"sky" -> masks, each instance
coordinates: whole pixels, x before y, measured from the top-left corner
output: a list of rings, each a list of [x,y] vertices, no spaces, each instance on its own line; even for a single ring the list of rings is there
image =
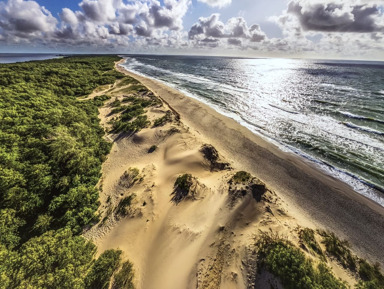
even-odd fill
[[[18,0],[0,1],[0,53],[20,52],[73,53],[112,53],[125,54],[132,53],[169,54],[220,55],[250,57],[283,57],[384,60],[384,2],[375,0],[160,0],[138,0],[134,1],[122,0],[38,0],[34,1]]]

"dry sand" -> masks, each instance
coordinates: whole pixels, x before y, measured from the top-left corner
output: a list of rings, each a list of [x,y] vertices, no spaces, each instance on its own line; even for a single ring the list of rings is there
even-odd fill
[[[173,121],[161,127],[145,129],[133,136],[127,137],[107,136],[114,141],[111,153],[103,166],[101,209],[103,216],[108,215],[104,224],[92,228],[84,235],[96,243],[99,253],[112,248],[122,248],[125,257],[134,264],[136,286],[140,289],[221,288],[248,288],[253,284],[254,252],[251,245],[259,231],[275,230],[297,244],[297,226],[329,229],[350,241],[360,254],[383,264],[384,256],[384,243],[382,239],[384,231],[384,208],[355,193],[349,186],[321,172],[310,164],[294,155],[280,151],[277,147],[265,141],[231,119],[218,113],[208,106],[156,81],[128,72],[117,65],[118,70],[137,79],[162,99],[164,103],[161,107],[148,109],[150,119],[163,114],[169,109],[174,110]],[[267,184],[268,191],[261,202],[256,202],[249,194],[232,207],[228,201],[228,181],[236,170],[246,170]],[[188,172],[197,178],[196,200],[184,200],[177,205],[170,201],[173,185],[178,175]],[[222,161],[229,162],[233,169],[211,172],[209,164],[199,150],[204,143],[212,144],[219,151]],[[119,218],[107,210],[116,204],[121,198],[134,192],[136,196],[129,217]],[[119,179],[129,167],[139,168],[142,181],[127,189],[119,185]],[[352,284],[355,280],[335,264],[331,264],[337,275]],[[101,123],[107,127],[109,107],[100,108]],[[268,276],[264,275],[266,280],[256,280],[261,288],[267,285]],[[147,153],[151,145],[159,146],[153,153]]]

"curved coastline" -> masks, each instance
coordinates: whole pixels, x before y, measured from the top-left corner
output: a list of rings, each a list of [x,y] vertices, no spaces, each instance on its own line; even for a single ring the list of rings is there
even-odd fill
[[[373,201],[357,193],[348,185],[337,179],[325,174],[308,161],[294,154],[282,151],[276,146],[258,136],[232,119],[217,112],[207,105],[195,99],[185,96],[180,92],[158,81],[128,71],[117,64],[116,68],[120,71],[135,78],[141,82],[171,106],[190,127],[199,133],[230,159],[235,159],[242,163],[247,170],[256,175],[274,189],[289,206],[291,214],[295,215],[295,211],[305,214],[319,227],[335,231],[341,236],[349,240],[356,250],[370,259],[384,265],[384,243],[382,239],[384,232],[384,208]]]

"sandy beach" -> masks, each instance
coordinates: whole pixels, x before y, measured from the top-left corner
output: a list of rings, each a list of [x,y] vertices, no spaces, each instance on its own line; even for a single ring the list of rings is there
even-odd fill
[[[319,226],[338,232],[364,254],[384,265],[384,243],[382,239],[384,232],[384,208],[354,191],[350,186],[324,173],[305,160],[295,155],[283,152],[278,148],[256,135],[233,120],[218,113],[208,106],[152,79],[146,78],[119,68],[119,70],[137,79],[167,102],[180,114],[183,121],[189,126],[197,131],[224,154],[234,159],[250,172],[254,174],[264,181],[292,206],[290,213],[296,210],[306,215]]]
[[[247,288],[256,282],[260,288],[266,286],[265,280],[254,280],[254,254],[251,247],[258,232],[271,230],[289,238],[294,243],[298,243],[296,232],[300,226],[330,230],[350,242],[355,252],[373,262],[384,264],[384,243],[382,239],[384,231],[384,208],[357,193],[346,184],[327,175],[306,161],[290,153],[283,152],[231,119],[218,113],[210,107],[175,90],[157,81],[128,72],[117,64],[116,68],[123,73],[137,79],[162,100],[163,105],[148,109],[147,115],[150,121],[165,114],[168,110],[172,111],[172,121],[163,126],[147,128],[132,136],[124,137],[108,134],[107,138],[113,141],[112,151],[103,167],[101,203],[101,214],[105,215],[111,205],[116,204],[122,197],[134,192],[135,199],[130,216],[122,219],[112,216],[102,225],[93,227],[84,236],[96,243],[99,253],[112,248],[119,248],[134,265],[137,288],[175,289],[184,288]],[[247,195],[233,206],[228,203],[228,182],[235,171],[246,170],[266,185],[267,191],[259,203]],[[175,179],[183,173],[191,173],[195,178],[196,196],[177,205],[170,201]],[[232,169],[212,170],[200,150],[204,144],[213,145],[219,153],[221,161],[229,163]],[[128,189],[121,187],[119,181],[127,168],[136,168],[140,171],[141,181]],[[335,274],[352,285],[357,281],[335,263],[330,262]],[[107,129],[111,108],[106,105],[100,111],[101,124]],[[108,87],[110,94],[117,99],[124,99],[123,88]],[[150,154],[147,149],[156,144],[157,149]]]

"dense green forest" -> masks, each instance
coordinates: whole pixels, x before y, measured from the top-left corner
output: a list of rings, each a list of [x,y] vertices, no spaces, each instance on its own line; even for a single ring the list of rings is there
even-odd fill
[[[114,62],[120,59],[115,56],[95,56],[93,57],[73,57],[51,60],[12,64],[0,64],[0,288],[106,288],[113,273],[120,268],[120,251],[108,251],[100,256],[98,260],[94,260],[96,247],[79,235],[84,227],[96,221],[98,217],[95,213],[98,207],[98,192],[96,185],[100,177],[101,166],[112,145],[103,139],[104,132],[99,124],[97,101],[82,101],[78,98],[88,94],[99,85],[110,84],[123,76],[114,69]]]

